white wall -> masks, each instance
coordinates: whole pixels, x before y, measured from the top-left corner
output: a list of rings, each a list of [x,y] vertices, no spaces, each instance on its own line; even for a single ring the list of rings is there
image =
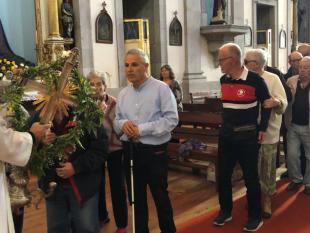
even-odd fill
[[[182,82],[183,77],[185,69],[185,49],[184,22],[184,5],[183,0],[168,0],[170,1],[166,1],[166,10],[167,36],[168,34],[167,43],[168,63],[172,68],[178,81]],[[180,22],[182,26],[182,46],[170,46],[169,43],[169,27],[174,17],[174,11],[178,11],[177,17]]]
[[[203,73],[204,71],[203,75],[207,77],[207,81],[210,82],[219,82],[219,80],[222,75],[221,71],[219,67],[215,67],[214,60],[213,56],[208,51],[208,44],[206,38],[205,39],[202,35],[201,38],[201,66]]]
[[[253,27],[253,11],[248,9],[253,9],[252,2],[250,1],[244,1],[244,25],[250,26],[252,30],[252,46],[246,47],[244,47],[244,49],[243,53],[245,54],[247,50],[252,49],[253,47],[253,38],[254,34]]]
[[[93,51],[94,69],[100,72],[108,72],[111,76],[109,80],[107,80],[108,86],[114,88],[119,86],[118,71],[117,47],[116,40],[117,42],[115,26],[116,25],[115,18],[115,6],[113,0],[107,0],[105,1],[107,5],[106,9],[111,18],[113,22],[113,44],[96,43],[95,28],[95,24],[96,18],[102,9],[102,0],[91,0],[90,4],[91,4],[91,27],[93,41],[92,44]]]

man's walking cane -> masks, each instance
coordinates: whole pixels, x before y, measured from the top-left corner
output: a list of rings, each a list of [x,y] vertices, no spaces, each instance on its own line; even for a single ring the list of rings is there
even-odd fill
[[[135,206],[134,189],[134,176],[133,172],[134,172],[133,153],[133,141],[131,140],[129,141],[130,163],[130,170],[131,188],[131,196],[132,214],[132,233],[135,233]]]

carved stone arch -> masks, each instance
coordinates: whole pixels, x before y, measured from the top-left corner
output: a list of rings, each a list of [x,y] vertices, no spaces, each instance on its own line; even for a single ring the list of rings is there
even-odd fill
[[[169,45],[176,46],[182,46],[182,26],[180,22],[177,17],[177,12],[174,12],[175,16],[170,24],[169,29]]]
[[[113,24],[112,20],[105,7],[106,7],[105,1],[102,5],[103,5],[103,9],[100,12],[96,19],[96,23],[95,21],[96,27],[96,42],[99,43],[105,43],[112,44],[113,42]]]

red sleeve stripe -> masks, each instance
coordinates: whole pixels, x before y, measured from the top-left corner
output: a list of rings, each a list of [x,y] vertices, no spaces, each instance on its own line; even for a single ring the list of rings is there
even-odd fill
[[[248,85],[244,84],[227,83],[223,83],[221,86],[222,100],[224,101],[228,101],[232,102],[236,101],[241,102],[245,101],[249,102],[250,101],[254,101],[257,99],[256,94],[256,88],[253,86]]]
[[[258,102],[256,100],[255,102],[247,104],[241,103],[243,104],[229,103],[223,103],[223,108],[238,109],[249,109],[257,106]]]

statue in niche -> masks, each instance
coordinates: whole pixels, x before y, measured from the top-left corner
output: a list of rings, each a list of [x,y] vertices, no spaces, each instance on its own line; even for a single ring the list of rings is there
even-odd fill
[[[213,17],[211,21],[211,24],[226,24],[225,17],[226,2],[226,0],[215,0],[214,2],[213,13]]]
[[[72,38],[73,24],[73,9],[70,3],[69,4],[69,0],[64,0],[64,1],[61,6],[61,18],[63,30],[63,37],[66,38]]]

